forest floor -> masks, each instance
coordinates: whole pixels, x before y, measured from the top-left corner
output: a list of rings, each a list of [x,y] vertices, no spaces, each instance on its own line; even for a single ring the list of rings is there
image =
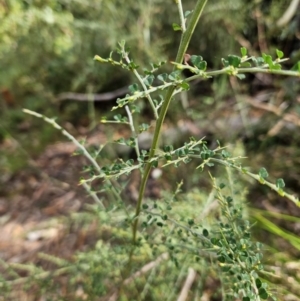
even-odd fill
[[[92,204],[93,200],[79,183],[79,179],[83,176],[83,166],[88,163],[83,156],[73,155],[77,147],[71,142],[58,142],[47,146],[41,154],[34,159],[29,159],[26,167],[8,177],[2,176],[0,200],[0,225],[1,229],[0,250],[0,257],[3,262],[18,263],[28,263],[43,264],[47,269],[47,264],[40,259],[38,253],[45,253],[71,260],[73,255],[78,251],[90,248],[96,243],[97,239],[94,234],[96,225],[91,222],[90,227],[81,228],[73,224],[71,215],[85,211],[87,204]],[[266,200],[262,203],[257,199],[258,208],[279,211],[284,210],[284,214],[300,215],[300,211],[281,200],[276,207]],[[208,133],[199,132],[199,125],[186,121],[181,120],[176,127],[175,133],[184,131],[184,136],[188,138],[191,133],[202,136]],[[159,197],[161,189],[168,187],[168,178],[165,182],[150,180],[147,194],[154,197]],[[90,145],[104,143],[105,135],[101,126],[99,130],[87,135],[86,144]],[[253,107],[249,112],[253,116],[252,120],[261,120],[267,112],[263,107]],[[138,181],[133,174],[128,193],[134,196],[137,192]],[[233,124],[237,120],[241,123],[234,114],[227,115],[220,107],[220,111],[225,119]],[[2,149],[12,147],[13,141],[4,140],[1,145]],[[124,132],[116,132],[114,138],[119,138]],[[300,228],[295,226],[292,231],[299,234]],[[225,127],[220,117],[219,122],[219,128]],[[215,115],[211,115],[211,120],[215,119]],[[252,196],[256,197],[252,190]],[[250,205],[255,206],[255,202]],[[173,127],[170,132],[174,131]]]

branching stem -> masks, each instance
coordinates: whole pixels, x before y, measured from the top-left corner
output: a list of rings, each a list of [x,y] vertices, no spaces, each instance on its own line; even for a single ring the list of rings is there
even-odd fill
[[[84,146],[76,140],[77,139],[73,136],[58,124],[55,120],[33,111],[27,109],[23,109],[23,112],[36,117],[42,119],[53,126],[55,128],[60,131],[65,136],[70,140],[81,150],[83,154],[91,163],[99,175],[103,175],[103,170],[102,172],[101,168],[96,161],[90,154]],[[115,197],[120,201],[120,196],[117,190],[113,184],[113,182],[110,186],[110,187]]]
[[[146,165],[144,173],[142,179],[139,191],[139,195],[138,200],[136,207],[135,218],[133,222],[133,244],[136,244],[137,235],[137,231],[139,219],[138,217],[140,213],[142,203],[147,181],[148,180],[152,164],[150,161],[154,156],[159,142],[159,139],[163,123],[171,101],[172,99],[173,93],[176,87],[174,86],[170,86],[167,91],[162,105],[156,125],[153,139],[149,155],[149,161]],[[180,63],[182,62],[187,49],[191,38],[197,24],[204,8],[208,0],[198,0],[196,4],[189,23],[185,32],[183,33],[176,59],[175,63]]]
[[[152,99],[150,94],[148,93],[147,92],[146,96],[149,102],[154,114],[156,120],[157,118],[158,120],[158,115],[157,108],[156,108],[154,103]],[[134,75],[135,75],[142,86],[144,91],[147,91],[147,87],[144,82],[142,78],[139,73],[138,73],[136,69],[133,69],[133,71]],[[127,53],[126,53],[124,49],[123,56],[124,58],[128,64],[131,62],[129,58]]]
[[[184,34],[186,30],[186,26],[185,21],[186,21],[185,19],[182,5],[181,0],[178,0],[177,3],[179,13],[181,24],[182,33]]]
[[[140,158],[140,154],[138,142],[138,136],[136,131],[135,128],[133,121],[132,114],[129,107],[127,106],[125,106],[125,109],[128,117],[130,128],[132,132],[135,142],[135,150],[138,158],[139,156]]]

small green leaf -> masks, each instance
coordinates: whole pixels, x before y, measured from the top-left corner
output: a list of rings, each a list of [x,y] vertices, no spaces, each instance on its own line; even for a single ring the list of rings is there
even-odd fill
[[[183,81],[180,85],[180,86],[183,90],[188,91],[190,88],[190,86],[187,82]]]
[[[265,63],[268,64],[268,65],[271,70],[274,64],[271,56],[263,53],[262,56]]]
[[[262,169],[261,167],[259,171],[259,175],[262,179],[266,179],[269,175],[266,169],[262,167]]]
[[[209,153],[205,151],[201,152],[200,155],[201,159],[205,160],[209,158]]]
[[[230,157],[230,153],[228,151],[224,150],[222,150],[221,153],[222,157],[225,158],[229,158]]]
[[[283,189],[285,187],[285,183],[283,179],[281,178],[280,178],[276,180],[276,187],[279,189]]]
[[[264,65],[265,61],[264,61],[263,57],[256,57],[258,58],[252,57],[251,59],[256,66],[260,66]]]
[[[281,59],[284,55],[285,54],[281,51],[277,49],[276,48],[276,53],[278,58]]]
[[[199,69],[203,71],[205,71],[207,67],[207,62],[205,61],[201,61],[203,62],[200,62],[198,66],[197,65],[198,69]]]
[[[226,259],[225,256],[222,255],[218,257],[218,261],[222,263],[225,263]]]
[[[115,115],[113,117],[114,120],[119,121],[121,120],[122,116],[119,114]]]
[[[120,40],[122,41],[118,42],[118,45],[122,48],[124,48],[125,44],[125,40]]]
[[[157,79],[163,82],[167,82],[166,81],[168,77],[168,74],[166,73],[164,73],[159,75],[158,74]]]
[[[241,47],[240,52],[241,50],[242,57],[248,56],[247,55],[247,49],[245,47]]]
[[[259,291],[259,295],[262,299],[266,299],[270,296],[269,295],[265,289],[266,288],[260,288]]]
[[[227,203],[229,204],[233,202],[233,201],[232,197],[228,196],[227,198],[226,196]]]
[[[241,170],[244,174],[247,173],[248,170],[246,168],[242,167]]]
[[[130,139],[125,140],[125,145],[133,147],[135,147],[136,143],[135,139],[132,137],[128,138]]]
[[[136,84],[133,84],[128,87],[130,92],[133,94],[136,92],[139,92],[139,88],[138,84],[134,83]]]
[[[236,77],[240,79],[241,80],[245,79],[246,78],[245,74],[236,74]]]
[[[163,148],[165,152],[170,152],[174,150],[172,149],[174,149],[172,145],[165,145],[167,146],[163,146],[165,147]]]
[[[239,56],[233,55],[228,55],[228,61],[229,65],[235,67],[235,68],[239,67],[239,66],[241,62],[241,58]]]
[[[258,289],[261,288],[262,284],[261,280],[258,278],[255,280],[256,284],[256,285]]]
[[[139,131],[140,133],[148,130],[149,128],[149,124],[141,123],[143,124],[139,125]]]
[[[269,68],[272,70],[281,70],[281,65],[276,63],[274,64]]]
[[[185,10],[184,17],[186,18],[193,12],[188,10],[186,12]]]
[[[180,79],[181,70],[180,72],[180,70],[176,70],[169,74],[168,78],[173,81]]]
[[[120,107],[124,106],[124,105],[126,102],[124,99],[118,98],[116,102],[119,106]],[[126,97],[129,97],[131,95],[127,94],[126,93]]]
[[[209,235],[209,233],[207,229],[203,229],[202,233],[204,237],[208,237]]]
[[[133,70],[138,68],[140,66],[136,65],[132,60],[128,65],[130,70]]]
[[[154,75],[151,74],[147,76],[143,79],[144,84],[149,87],[150,86],[152,85],[154,79]]]
[[[193,219],[189,219],[188,222],[189,226],[195,225],[194,224],[194,220]]]
[[[172,156],[170,154],[166,153],[164,156],[167,161],[171,161],[172,160]]]
[[[252,66],[250,62],[243,62],[242,64],[241,62],[241,67],[246,68],[250,68]]]
[[[223,183],[220,183],[219,188],[222,189],[226,187],[227,186]]]
[[[210,240],[212,244],[217,246],[221,246],[220,242],[218,238],[211,238],[211,240]]]
[[[290,70],[295,71],[300,73],[300,61],[298,61],[292,68],[292,69]]]
[[[191,62],[194,66],[200,70],[201,70],[205,71],[207,66],[207,65],[206,61],[203,61],[203,57],[202,56],[192,55],[190,59]]]
[[[134,160],[132,159],[130,159],[126,161],[126,164],[130,166],[132,166],[134,162]]]
[[[172,26],[174,31],[181,31],[182,29],[180,25],[176,23],[173,23]]]
[[[135,105],[132,105],[131,108],[132,113],[140,113],[140,107]]]
[[[104,59],[98,55],[95,55],[94,58],[94,60],[98,61],[102,63],[105,63],[109,61],[106,59]]]
[[[229,64],[228,60],[227,60],[223,58],[221,60],[223,65],[225,66],[223,67],[228,67],[229,65]]]

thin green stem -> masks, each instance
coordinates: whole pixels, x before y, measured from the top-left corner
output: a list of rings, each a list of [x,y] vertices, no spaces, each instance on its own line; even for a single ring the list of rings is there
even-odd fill
[[[112,120],[101,120],[100,122],[104,124],[121,124],[130,125],[129,122],[116,121]]]
[[[104,175],[102,170],[101,169],[101,168],[96,161],[90,154],[84,146],[75,139],[77,138],[74,137],[57,123],[56,123],[54,119],[51,119],[43,115],[33,111],[27,109],[23,109],[23,112],[36,117],[42,119],[48,123],[58,130],[65,136],[70,140],[81,150],[83,154],[91,163],[99,175]],[[112,182],[110,186],[112,192],[116,198],[120,201],[121,201],[120,195],[119,194],[117,190],[114,186]]]
[[[191,38],[197,24],[204,8],[208,0],[198,0],[186,30],[182,37],[179,47],[175,63],[180,63],[182,62],[187,49]],[[173,93],[176,87],[174,86],[170,86],[167,91],[162,105],[156,125],[153,139],[149,155],[149,161],[153,158],[156,152],[163,123],[171,101],[172,99]],[[146,165],[143,177],[141,182],[138,199],[136,207],[135,218],[133,224],[133,244],[135,244],[137,236],[137,231],[139,219],[138,217],[140,213],[141,209],[142,202],[145,191],[146,185],[150,172],[152,165],[150,161]]]
[[[34,116],[40,118],[44,120],[55,128],[59,130],[65,136],[70,140],[82,151],[84,156],[88,159],[99,174],[102,174],[102,171],[99,165],[89,153],[83,145],[77,141],[75,137],[74,137],[64,129],[58,124],[56,123],[54,119],[51,119],[43,115],[33,111],[27,109],[23,109],[23,112]]]
[[[155,118],[156,119],[158,119],[158,115],[157,108],[156,108],[154,103],[152,99],[150,94],[148,93],[147,92],[146,96],[152,108]],[[142,78],[139,74],[136,69],[133,69],[133,72],[134,74],[137,78],[142,86],[144,91],[147,91],[147,87],[144,82]],[[123,56],[127,63],[129,64],[131,62],[126,51],[124,49],[123,54]]]
[[[158,115],[157,108],[156,108],[154,103],[152,99],[150,94],[146,94],[146,96],[150,104],[150,105],[152,108],[155,118],[156,119],[158,119]],[[134,69],[133,71],[135,75],[138,79],[140,82],[142,86],[144,91],[147,91],[147,88],[143,81],[138,72]]]
[[[140,157],[140,154],[138,142],[138,136],[135,129],[133,121],[132,114],[129,107],[126,104],[125,109],[127,113],[128,118],[131,131],[133,135],[133,137],[135,141],[135,149],[137,157]]]
[[[265,73],[279,75],[289,76],[300,77],[300,73],[295,71],[285,70],[281,70],[267,69],[260,67],[239,68],[234,69],[234,71],[230,70],[233,69],[229,67],[218,70],[210,71],[206,72],[203,74],[198,74],[190,77],[185,80],[186,82],[190,82],[200,78],[206,78],[214,76],[223,74],[227,74],[235,71],[235,74],[248,73]],[[187,69],[191,69],[189,68],[184,68]]]
[[[179,13],[181,24],[182,33],[185,33],[186,29],[186,26],[185,21],[186,21],[184,16],[183,9],[182,5],[181,0],[178,0],[177,3]]]
[[[293,71],[287,70],[282,70],[266,69],[257,67],[253,67],[251,68],[237,68],[239,74],[240,73],[266,73],[280,75],[289,76],[293,76],[300,77],[300,72]]]
[[[101,206],[101,207],[104,211],[106,209],[104,205],[103,204],[103,203],[99,198],[96,192],[92,191],[91,187],[85,182],[82,183],[82,184],[86,191],[88,192],[95,202],[96,203]]]
[[[234,68],[231,66],[218,70],[216,70],[205,72],[203,71],[201,72],[196,68],[175,63],[174,65],[177,66],[181,69],[185,69],[189,70],[194,73],[199,72],[201,73],[196,74],[188,78],[166,83],[160,86],[152,87],[147,90],[138,92],[136,94],[127,96],[121,99],[124,103],[118,105],[112,108],[114,110],[118,108],[122,107],[127,103],[132,102],[140,98],[144,97],[148,94],[150,94],[159,90],[169,89],[168,92],[172,88],[173,93],[172,96],[174,96],[174,92],[175,88],[184,82],[191,82],[195,80],[203,79],[207,79],[214,76],[225,74],[235,76],[242,73],[265,73],[279,75],[287,76],[300,77],[300,73],[295,71],[287,70],[281,70],[267,69],[263,67],[236,68]]]
[[[250,172],[242,167],[231,164],[223,160],[215,158],[210,158],[210,161],[216,162],[222,165],[233,168],[244,174],[245,174],[251,177],[262,184],[267,186],[278,193],[280,195],[283,197],[285,197],[292,201],[293,203],[299,207],[300,207],[300,202],[298,198],[293,195],[290,194],[285,192],[274,184],[263,179],[258,175]]]

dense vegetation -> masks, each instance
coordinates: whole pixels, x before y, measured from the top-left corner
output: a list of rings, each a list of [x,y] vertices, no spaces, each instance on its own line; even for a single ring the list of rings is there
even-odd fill
[[[299,210],[296,205],[299,192],[300,87],[299,83],[300,39],[300,13],[298,1],[208,1],[187,50],[191,56],[180,55],[181,35],[193,20],[196,1],[179,1],[170,2],[158,0],[121,1],[33,0],[0,0],[0,90],[1,119],[0,124],[0,200],[3,228],[14,220],[18,223],[35,222],[36,229],[43,228],[42,219],[61,230],[55,251],[45,245],[28,260],[11,255],[3,255],[0,264],[0,300],[51,300],[259,300],[264,299],[299,300]],[[78,207],[73,193],[70,198],[69,212],[46,208],[43,197],[43,185],[30,184],[37,173],[40,181],[53,177],[55,181],[74,183],[80,181],[82,190]],[[55,147],[52,156],[57,160],[45,160],[45,149],[56,141],[63,140],[62,128],[68,129],[63,134],[75,143],[75,161],[59,161],[60,155]],[[164,104],[175,91],[176,95],[168,111]],[[66,251],[71,235],[77,238],[71,250]],[[37,119],[25,114],[22,108],[30,109],[26,112],[46,120]],[[29,197],[20,200],[15,204],[16,195]],[[58,175],[65,171],[69,177],[61,179]],[[156,134],[162,135],[162,144],[158,142]],[[26,210],[43,213],[27,215]],[[35,161],[44,163],[45,171]],[[53,173],[51,164],[60,170]],[[65,203],[67,193],[59,200]],[[69,163],[77,172],[69,171]],[[166,119],[160,114],[165,108]],[[212,70],[218,70],[218,78]]]

